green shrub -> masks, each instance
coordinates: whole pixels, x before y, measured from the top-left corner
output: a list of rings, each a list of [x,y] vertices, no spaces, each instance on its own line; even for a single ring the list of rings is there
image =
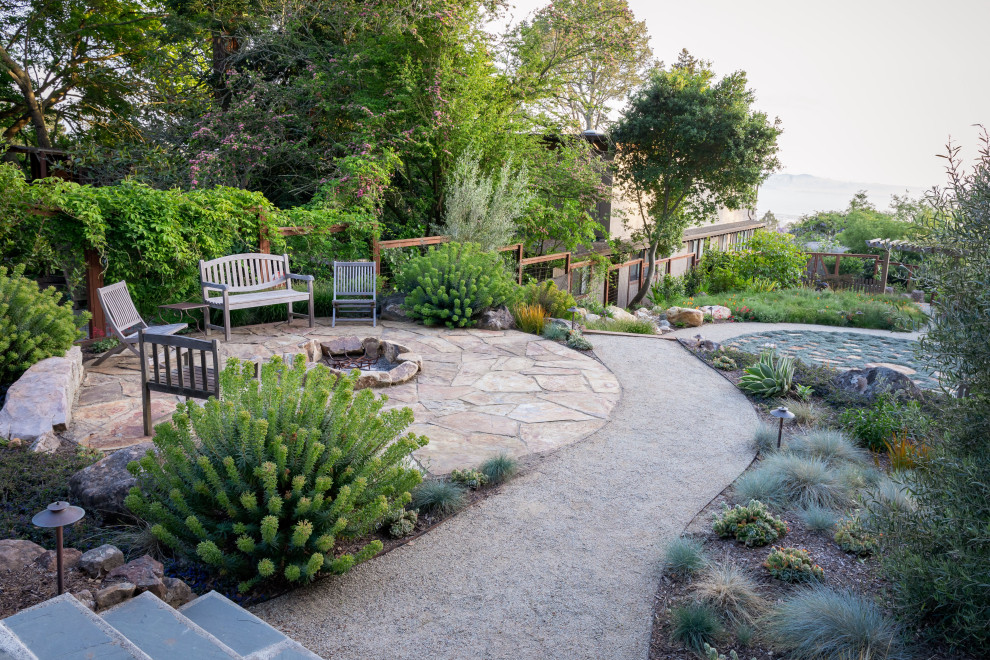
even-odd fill
[[[800,283],[806,269],[807,259],[802,250],[793,240],[793,236],[770,231],[757,231],[751,239],[740,246],[738,264],[738,274],[743,279],[753,281],[758,279],[776,283],[783,288],[796,286]]]
[[[661,307],[665,309],[673,306],[681,300],[685,294],[684,281],[681,277],[669,275],[662,275],[650,286],[649,299],[653,305]]]
[[[746,571],[736,564],[726,560],[721,562],[710,564],[707,570],[692,586],[692,592],[698,601],[710,606],[730,621],[737,622],[753,623],[765,608],[766,604],[755,581]]]
[[[879,545],[879,539],[875,534],[865,528],[859,518],[852,517],[838,523],[833,539],[843,551],[861,556],[869,556],[876,553]]]
[[[732,501],[737,504],[745,504],[752,500],[757,500],[771,506],[777,507],[785,503],[782,480],[781,476],[776,472],[762,470],[758,467],[745,472],[737,479],[733,486]]]
[[[354,554],[333,555],[337,543],[361,538],[371,532],[389,512],[401,509],[410,499],[409,491],[421,480],[419,471],[402,466],[410,452],[427,444],[426,438],[400,434],[414,419],[408,408],[383,411],[384,401],[368,389],[353,393],[357,373],[337,378],[323,365],[307,371],[305,357],[298,355],[291,366],[276,357],[262,366],[260,380],[253,379],[254,365],[231,359],[220,376],[221,400],[211,399],[202,407],[194,403],[180,404],[170,422],[156,426],[154,441],[159,457],[152,452],[128,467],[140,480],[125,502],[140,518],[152,522],[154,535],[177,552],[242,581],[238,588],[245,592],[264,580],[283,578],[291,582],[310,580],[322,571],[340,573],[374,556],[382,547],[378,540],[365,544]]]
[[[549,316],[557,318],[570,318],[570,313],[566,310],[577,305],[572,295],[568,292],[559,288],[553,281],[548,280],[542,283],[531,283],[522,287],[520,299],[523,304],[539,305],[545,310]]]
[[[801,456],[821,459],[832,465],[843,463],[850,463],[860,465],[866,465],[868,457],[864,451],[855,445],[843,432],[830,429],[811,429],[794,436],[787,444],[787,448],[790,453]]]
[[[475,317],[485,309],[505,303],[511,295],[515,286],[498,254],[482,252],[475,244],[448,243],[429,250],[427,254],[410,260],[403,268],[398,278],[400,290],[407,294],[403,305],[411,318],[422,321],[427,325],[445,324],[449,327],[473,326]]]
[[[815,506],[830,508],[840,508],[849,504],[852,499],[852,492],[837,470],[833,469],[826,461],[816,457],[808,457],[787,453],[775,453],[763,461],[757,469],[758,472],[767,472],[776,476],[780,484],[780,495],[788,505],[800,507]]]
[[[707,560],[702,543],[695,539],[684,537],[678,537],[667,546],[664,556],[664,567],[667,572],[678,577],[687,577],[694,574],[707,564]]]
[[[462,485],[451,482],[432,479],[420,483],[412,492],[410,507],[416,509],[425,514],[443,517],[450,515],[467,505],[466,490]]]
[[[501,484],[506,482],[517,474],[519,468],[517,460],[503,451],[502,453],[487,459],[479,466],[479,470],[487,480],[489,485],[493,486]]]
[[[697,268],[703,273],[705,288],[708,293],[715,294],[745,288],[746,280],[740,273],[741,252],[736,251],[706,250]]]
[[[808,530],[816,532],[832,533],[836,525],[836,515],[834,511],[823,507],[814,506],[810,506],[798,511],[798,515],[805,526]]]
[[[61,304],[60,295],[53,287],[41,291],[35,282],[23,276],[24,266],[18,265],[8,274],[7,268],[0,266],[0,383],[11,383],[32,365],[46,358],[64,354],[80,336],[80,329],[90,318],[89,313],[74,316],[71,300]]]
[[[698,653],[702,652],[704,644],[714,642],[715,638],[722,632],[722,626],[715,611],[710,607],[701,603],[692,602],[687,604],[674,607],[671,611],[673,638],[689,649]]]
[[[778,357],[770,350],[761,355],[758,363],[745,369],[745,373],[739,381],[739,387],[752,395],[767,398],[785,394],[790,390],[793,380],[795,359],[782,356]]]
[[[851,592],[839,592],[818,584],[803,589],[785,599],[777,605],[767,620],[768,633],[774,643],[795,660],[873,659],[878,660],[905,660],[910,656],[904,646],[900,627],[872,602]]]
[[[101,354],[114,348],[120,344],[119,340],[115,337],[104,337],[104,338],[96,340],[89,344],[89,349],[94,353]]]
[[[840,423],[847,427],[854,436],[863,442],[865,446],[874,451],[881,452],[886,451],[886,443],[894,438],[897,433],[910,427],[923,427],[925,423],[918,402],[914,401],[902,401],[888,393],[882,393],[867,407],[846,409],[839,417]]]
[[[458,470],[455,469],[450,473],[449,478],[451,482],[461,485],[469,489],[476,490],[488,484],[488,479],[486,475],[480,471],[472,469]]]
[[[569,338],[571,331],[569,327],[565,327],[557,323],[551,323],[546,323],[542,334],[544,338],[553,341],[565,341]]]
[[[720,538],[734,538],[748,547],[754,547],[766,545],[784,536],[787,532],[787,527],[783,521],[773,516],[760,501],[752,500],[747,505],[737,505],[731,508],[723,504],[723,511],[717,515],[713,524],[713,530]]]
[[[789,547],[773,547],[763,564],[772,577],[790,583],[820,581],[824,580],[824,570],[812,561],[810,555],[806,550]]]
[[[400,538],[411,535],[415,531],[415,527],[418,521],[418,513],[414,510],[397,509],[386,515],[381,526],[388,530],[389,535],[395,538]]]
[[[799,401],[795,403],[807,405],[809,410],[813,409],[813,404],[808,403],[803,404],[808,401],[814,393],[814,389],[810,386],[799,384],[795,384],[795,393]]]
[[[569,335],[566,345],[570,348],[577,350],[581,350],[585,351],[593,349],[593,345],[578,331],[572,331]]]

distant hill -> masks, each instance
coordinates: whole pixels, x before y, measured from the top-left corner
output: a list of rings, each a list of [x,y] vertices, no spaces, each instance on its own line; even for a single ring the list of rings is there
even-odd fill
[[[868,198],[880,209],[888,208],[892,194],[907,195],[916,198],[924,194],[925,189],[919,187],[872,183],[833,180],[805,174],[774,174],[760,188],[757,209],[759,218],[767,211],[772,211],[777,218],[785,224],[798,219],[800,216],[818,211],[842,210],[846,208],[850,199],[860,190],[867,190]]]

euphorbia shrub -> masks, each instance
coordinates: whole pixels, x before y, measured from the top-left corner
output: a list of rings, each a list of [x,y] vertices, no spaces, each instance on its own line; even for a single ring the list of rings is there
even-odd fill
[[[366,542],[357,552],[334,555],[338,543],[367,536],[385,516],[400,511],[410,499],[410,489],[422,480],[419,471],[403,464],[410,452],[425,445],[427,438],[400,434],[414,419],[410,408],[382,410],[385,401],[367,389],[354,393],[355,375],[336,377],[322,364],[307,372],[304,356],[298,356],[291,366],[276,357],[262,367],[260,381],[253,378],[254,365],[231,359],[221,374],[221,400],[211,399],[203,406],[181,403],[170,422],[156,426],[154,441],[157,450],[128,466],[139,480],[126,499],[127,506],[152,525],[153,536],[183,555],[201,561],[218,572],[240,580],[239,590],[246,591],[265,580],[284,578],[290,582],[309,581],[321,572],[341,573],[382,551],[381,541]]]

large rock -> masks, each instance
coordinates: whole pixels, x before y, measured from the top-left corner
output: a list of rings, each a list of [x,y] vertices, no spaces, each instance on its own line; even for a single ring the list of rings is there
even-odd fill
[[[34,440],[29,449],[32,452],[38,453],[53,454],[61,448],[62,444],[61,440],[52,429],[45,433]]]
[[[859,394],[865,397],[872,398],[881,393],[887,392],[892,394],[903,393],[913,397],[919,395],[920,391],[916,384],[906,375],[889,367],[877,366],[860,370],[856,369],[847,371],[835,377],[834,382],[837,387],[842,390]]]
[[[136,478],[126,470],[129,462],[141,459],[149,449],[153,449],[154,445],[150,441],[116,451],[97,462],[74,474],[69,481],[70,496],[74,502],[87,509],[108,514],[128,514],[123,502],[129,491],[136,483]]]
[[[167,588],[163,581],[164,573],[162,564],[148,555],[145,555],[137,559],[112,569],[106,576],[105,584],[121,581],[133,584],[137,594],[148,590],[164,601],[167,595]]]
[[[97,578],[108,573],[114,569],[124,564],[124,556],[121,550],[112,545],[105,544],[96,548],[83,553],[79,561],[79,568],[88,575]]]
[[[381,306],[380,319],[390,321],[408,321],[409,317],[403,307],[405,296],[400,294],[389,296],[383,299]]]
[[[692,327],[699,327],[703,325],[704,319],[704,314],[699,309],[695,309],[679,307],[670,307],[666,313],[666,320],[673,325],[682,324]]]
[[[173,607],[177,608],[195,599],[197,596],[187,584],[178,578],[164,577],[163,582],[166,589],[165,602]]]
[[[8,390],[3,408],[0,412],[0,437],[7,439],[15,437],[30,442],[54,431],[64,431],[71,420],[72,407],[83,376],[81,348],[74,346],[66,352],[65,357],[51,357],[32,365]]]
[[[699,308],[702,313],[706,315],[711,315],[714,320],[722,320],[729,319],[732,315],[731,309],[727,307],[719,305],[707,305]]]
[[[481,313],[477,326],[478,328],[490,330],[503,330],[515,328],[515,322],[511,313],[507,307],[504,305],[486,310]]]
[[[636,320],[636,317],[632,314],[623,309],[613,305],[608,305],[606,310],[611,319],[629,321]]]
[[[95,599],[91,591],[87,589],[72,593],[73,596],[89,609],[95,611],[96,607]]]
[[[39,545],[27,540],[19,539],[5,539],[0,541],[0,570],[19,571],[45,553],[45,549]]]
[[[925,303],[925,292],[922,290],[913,290],[909,295],[912,301],[919,303]]]
[[[120,603],[134,595],[136,589],[135,585],[127,582],[117,582],[99,590],[94,594],[94,598],[97,608],[102,610]]]
[[[55,550],[48,550],[34,560],[35,565],[44,570],[50,572],[54,572],[57,568],[57,556]],[[77,567],[81,559],[83,553],[79,550],[74,548],[63,548],[63,570],[68,571]]]

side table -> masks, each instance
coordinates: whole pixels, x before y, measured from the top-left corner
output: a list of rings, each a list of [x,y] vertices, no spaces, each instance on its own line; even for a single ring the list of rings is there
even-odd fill
[[[183,302],[178,303],[159,305],[159,318],[164,324],[163,314],[165,310],[169,310],[178,312],[180,322],[184,315],[195,325],[197,332],[201,332],[200,324],[190,312],[197,309],[201,309],[205,328],[207,319],[206,316],[209,312],[209,307],[206,303],[200,302]]]

